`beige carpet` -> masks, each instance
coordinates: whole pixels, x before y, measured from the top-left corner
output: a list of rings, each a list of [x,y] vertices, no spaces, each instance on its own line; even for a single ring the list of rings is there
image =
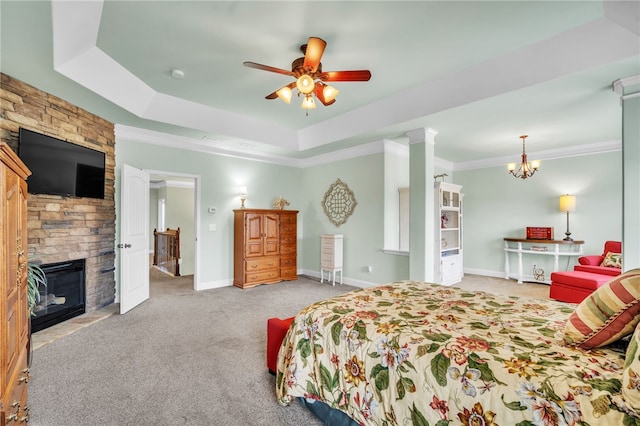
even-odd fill
[[[186,292],[193,291],[193,275],[189,275],[176,277],[170,275],[152,266],[150,269],[150,275],[149,279],[150,285],[150,298],[157,297],[169,294],[178,294]]]
[[[479,291],[484,291],[489,293],[541,299],[549,299],[549,285],[542,283],[527,283],[519,284],[514,280],[466,274],[461,283],[455,284],[454,286],[470,290]]]
[[[526,282],[522,284],[518,284],[515,280],[509,280],[501,278],[483,276],[479,275],[466,274],[461,282],[453,286],[471,290],[499,294],[507,294],[515,296],[547,299],[549,295],[549,284],[537,283]],[[193,291],[193,275],[174,277],[163,272],[151,266],[150,271],[150,297],[156,297]]]
[[[289,317],[310,303],[355,289],[347,285],[331,285],[307,278],[244,290],[228,287],[198,292],[193,290],[193,277],[170,277],[158,271],[151,271],[150,299],[125,315],[112,315],[34,350],[29,388],[30,424],[38,426],[99,426],[194,425],[256,425],[275,426],[322,425],[317,419],[297,403],[287,407],[280,407],[275,400],[274,379],[266,370],[266,320],[272,316]],[[541,284],[518,284],[514,281],[468,275],[459,286],[469,289],[530,297],[547,298],[548,286]]]

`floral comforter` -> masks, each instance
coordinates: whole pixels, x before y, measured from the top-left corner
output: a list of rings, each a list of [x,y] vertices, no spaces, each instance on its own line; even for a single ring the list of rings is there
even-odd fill
[[[589,351],[563,346],[562,339],[564,323],[575,307],[561,302],[497,296],[426,283],[404,281],[355,291],[316,303],[302,310],[295,318],[279,352],[276,384],[278,401],[285,406],[295,397],[319,400],[346,413],[361,425],[492,425],[496,426],[527,425],[637,425],[640,421],[619,409],[616,400],[620,398],[621,376],[625,354],[623,345]]]

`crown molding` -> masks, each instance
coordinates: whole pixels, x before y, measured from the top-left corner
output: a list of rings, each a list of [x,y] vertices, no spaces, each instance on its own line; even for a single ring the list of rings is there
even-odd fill
[[[616,93],[620,95],[624,95],[624,88],[636,85],[640,85],[640,75],[636,75],[616,80],[612,83],[612,90]]]
[[[390,140],[380,140],[303,159],[292,158],[261,153],[237,146],[232,145],[222,146],[218,144],[214,146],[211,141],[178,136],[124,125],[116,124],[115,129],[116,139],[121,139],[178,149],[205,153],[299,168],[313,167],[338,161],[387,152],[409,157],[409,146]],[[547,160],[617,151],[622,150],[622,140],[613,140],[603,142],[556,149],[532,152],[528,153],[529,157],[541,160]],[[502,166],[514,160],[514,155],[486,159],[457,162],[453,162],[435,157],[435,167],[441,170],[451,172]]]
[[[556,149],[531,152],[527,153],[528,157],[538,160],[547,160],[609,152],[620,151],[622,148],[622,140],[614,140],[608,141]],[[500,166],[503,167],[518,157],[511,155],[487,159],[479,160],[475,160],[453,163],[452,172]]]

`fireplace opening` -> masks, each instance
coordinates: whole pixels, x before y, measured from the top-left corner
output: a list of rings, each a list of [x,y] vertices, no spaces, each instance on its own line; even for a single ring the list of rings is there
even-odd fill
[[[33,309],[35,316],[31,316],[31,332],[36,332],[85,313],[85,259],[40,265],[47,278],[47,286],[40,289],[40,301]]]

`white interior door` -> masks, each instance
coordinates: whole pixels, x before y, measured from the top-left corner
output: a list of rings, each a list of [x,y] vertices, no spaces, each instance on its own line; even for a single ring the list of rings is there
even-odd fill
[[[125,164],[122,169],[121,190],[121,199],[120,242],[118,246],[120,250],[120,314],[124,314],[149,298],[149,174],[143,171]]]

